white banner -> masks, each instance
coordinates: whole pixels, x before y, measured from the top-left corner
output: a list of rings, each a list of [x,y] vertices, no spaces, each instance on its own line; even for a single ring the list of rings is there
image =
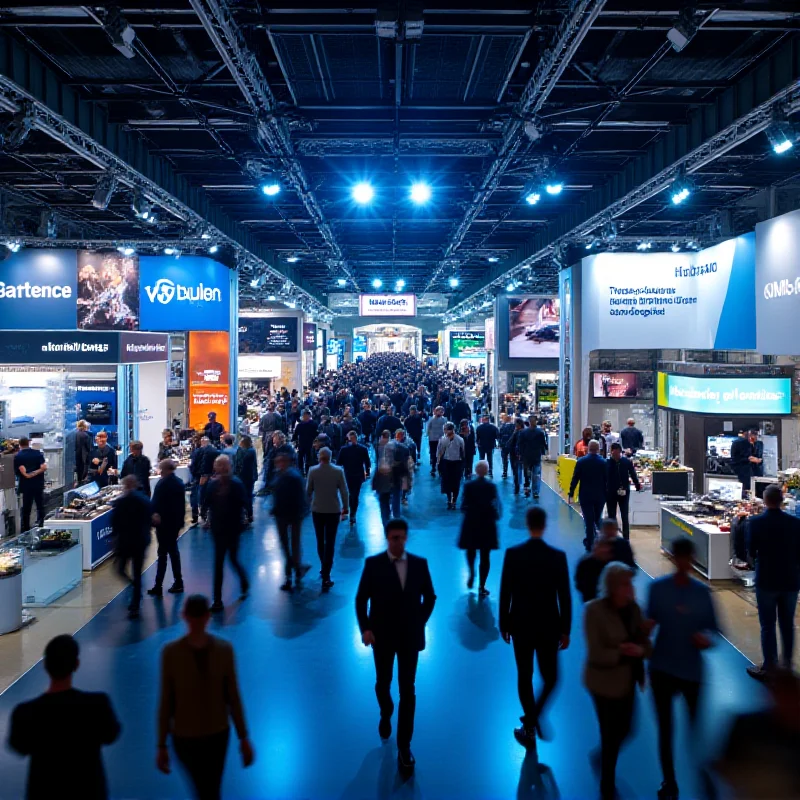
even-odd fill
[[[360,294],[359,299],[359,312],[361,316],[416,316],[416,296],[412,294]]]
[[[280,378],[282,361],[281,356],[245,355],[238,356],[238,376],[241,379],[254,378]]]

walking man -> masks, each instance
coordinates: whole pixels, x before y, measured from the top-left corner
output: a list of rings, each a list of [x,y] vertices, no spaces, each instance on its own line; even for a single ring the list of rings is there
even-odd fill
[[[239,446],[236,450],[233,457],[234,474],[244,485],[247,501],[246,518],[249,525],[253,523],[253,502],[254,486],[258,478],[257,455],[250,436],[246,435],[241,438]]]
[[[444,425],[444,434],[438,443],[437,456],[439,471],[441,478],[441,492],[446,494],[448,502],[448,510],[455,510],[461,483],[461,479],[464,471],[465,451],[465,444],[462,438],[455,433],[455,427],[453,423],[449,422]]]
[[[526,523],[530,538],[527,542],[510,548],[506,551],[501,580],[499,608],[499,628],[504,642],[513,644],[518,676],[518,691],[523,711],[522,726],[513,732],[517,741],[527,749],[535,746],[536,735],[545,740],[551,739],[549,732],[541,725],[544,707],[557,682],[558,674],[558,651],[567,649],[570,642],[572,611],[568,566],[565,553],[550,546],[543,539],[547,518],[545,511],[537,505],[527,509]],[[532,681],[534,654],[537,658],[544,685],[538,700],[534,698]]]
[[[431,472],[431,477],[435,477],[438,461],[438,447],[440,439],[444,436],[444,428],[447,421],[444,415],[444,408],[438,405],[434,410],[433,416],[429,419],[426,432],[428,437]]]
[[[347,443],[341,448],[336,459],[337,465],[343,469],[348,490],[350,523],[351,527],[355,525],[362,486],[371,473],[371,464],[368,448],[358,443],[358,436],[355,430],[350,430],[347,435]]]
[[[610,455],[607,461],[607,497],[606,504],[608,516],[616,520],[618,506],[619,508],[622,526],[623,538],[628,541],[630,537],[629,511],[631,482],[633,482],[637,492],[642,490],[636,472],[630,459],[622,455],[622,446],[620,442],[615,442],[610,445]]]
[[[584,546],[587,552],[591,551],[593,542],[595,537],[607,498],[607,467],[606,460],[599,455],[600,443],[593,439],[588,446],[588,454],[578,459],[573,474],[568,495],[568,503],[572,503],[576,486],[580,483],[579,492],[579,502],[584,521],[585,531]]]
[[[312,462],[312,451],[313,443],[318,431],[318,423],[312,419],[310,410],[306,408],[302,413],[301,421],[296,425],[293,435],[293,440],[297,447],[298,453],[298,465],[300,470],[303,475],[307,474]]]
[[[48,468],[41,451],[30,448],[30,441],[26,436],[19,439],[20,450],[14,455],[14,468],[19,480],[19,489],[22,496],[21,529],[23,533],[30,529],[30,518],[32,509],[35,502],[37,511],[37,527],[42,527],[45,517],[44,502],[44,474]]]
[[[308,499],[311,505],[312,516],[317,542],[318,555],[321,563],[322,588],[327,591],[334,585],[331,575],[334,557],[336,536],[340,520],[347,518],[349,499],[344,470],[331,464],[331,450],[327,447],[322,447],[318,454],[319,464],[309,470],[306,489]]]
[[[184,592],[180,555],[178,547],[178,539],[185,522],[185,487],[183,482],[175,473],[175,463],[170,459],[164,459],[159,465],[161,477],[155,487],[152,500],[152,521],[155,526],[158,544],[156,573],[154,586],[147,593],[152,596],[161,597],[163,581],[165,576],[168,556],[171,563],[173,578],[173,584],[168,591],[173,594],[179,594]]]
[[[394,705],[391,694],[391,685],[395,658],[397,662],[399,693],[399,706],[397,740],[399,768],[407,774],[414,769],[415,760],[410,748],[413,734],[416,703],[415,682],[419,652],[425,649],[425,628],[434,608],[436,597],[426,559],[407,553],[405,549],[408,533],[408,523],[402,519],[392,519],[386,525],[387,552],[366,558],[356,597],[356,612],[363,644],[372,647],[376,672],[375,690],[380,710],[379,735],[384,741],[391,736]]]
[[[761,667],[748,667],[748,674],[757,679],[764,679],[778,664],[778,652],[776,632],[776,621],[780,631],[782,646],[781,665],[791,670],[793,657],[794,635],[794,619],[800,588],[800,519],[781,510],[782,492],[778,485],[770,485],[764,491],[763,498],[766,509],[763,514],[749,518],[747,533],[749,558],[756,564],[755,586],[760,627],[763,662]]]
[[[207,633],[210,611],[207,599],[201,595],[192,595],[187,599],[183,614],[188,630],[185,636],[165,646],[161,656],[160,695],[158,717],[158,747],[156,763],[159,770],[167,775],[171,770],[168,740],[171,736],[175,755],[186,771],[191,782],[194,797],[198,800],[219,800],[224,768],[230,735],[229,720],[233,722],[239,740],[242,763],[245,769],[254,763],[255,755],[248,736],[239,689],[233,649],[230,643]]]
[[[537,418],[531,417],[529,427],[525,428],[519,433],[518,440],[519,457],[522,463],[524,478],[524,491],[525,497],[529,497],[532,491],[534,501],[539,498],[541,479],[541,461],[543,456],[548,450],[546,433],[539,427]]]
[[[404,426],[410,438],[416,447],[416,465],[421,463],[423,423],[424,422],[422,414],[418,413],[417,405],[411,405],[409,409],[409,413],[404,422]]]
[[[311,567],[302,563],[301,536],[302,521],[306,514],[305,489],[302,476],[293,466],[290,456],[280,451],[275,457],[275,475],[271,486],[273,499],[272,514],[275,518],[278,533],[285,560],[285,582],[280,587],[282,591],[292,592],[292,574],[294,571],[297,588]]]
[[[206,520],[205,527],[210,527],[214,543],[213,603],[210,610],[214,612],[223,612],[222,592],[225,556],[227,555],[240,580],[240,599],[245,600],[249,593],[249,582],[246,574],[238,559],[239,546],[247,505],[247,500],[244,487],[240,480],[232,475],[232,466],[227,456],[219,455],[214,462],[215,478],[207,484],[203,505],[203,515]]]
[[[480,461],[487,461],[489,468],[489,477],[493,477],[493,453],[495,446],[499,439],[500,435],[498,428],[491,423],[489,414],[481,416],[481,422],[476,429],[475,434],[479,458]]]

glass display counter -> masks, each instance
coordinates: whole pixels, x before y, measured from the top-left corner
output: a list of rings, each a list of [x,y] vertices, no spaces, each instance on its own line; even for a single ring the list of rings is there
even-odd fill
[[[18,630],[23,625],[22,596],[23,550],[16,544],[15,539],[0,545],[0,635]]]
[[[47,606],[78,585],[82,578],[82,548],[79,540],[73,536],[71,531],[64,529],[37,528],[20,535],[16,540],[23,553],[22,600],[24,606]]]

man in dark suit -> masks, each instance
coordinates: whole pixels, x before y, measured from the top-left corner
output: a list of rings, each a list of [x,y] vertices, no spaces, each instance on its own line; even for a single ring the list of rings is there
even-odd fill
[[[335,461],[344,471],[348,491],[350,518],[350,526],[356,525],[356,516],[359,505],[359,498],[362,485],[369,476],[371,469],[371,464],[368,448],[358,443],[358,436],[355,430],[350,430],[347,435],[347,442],[340,450]]]
[[[770,485],[764,491],[763,498],[766,510],[763,514],[750,518],[747,524],[748,557],[756,564],[755,588],[761,634],[763,665],[759,667],[749,667],[748,672],[752,677],[763,679],[778,666],[776,622],[780,630],[782,645],[782,666],[791,669],[794,643],[794,620],[800,589],[800,519],[780,510],[783,499],[781,488],[777,485]]]
[[[752,453],[750,458],[752,477],[763,477],[763,460],[764,448],[763,441],[758,439],[758,430],[752,428],[747,435],[752,448]]]
[[[487,461],[489,465],[489,476],[493,477],[493,452],[500,435],[497,427],[491,423],[489,415],[483,415],[480,422],[475,431],[475,436],[477,444],[479,459]]]
[[[372,646],[376,672],[376,694],[380,709],[379,733],[382,739],[388,739],[392,732],[391,719],[394,707],[391,695],[391,685],[394,662],[397,657],[399,693],[400,697],[397,740],[399,768],[406,772],[413,770],[415,762],[410,746],[413,733],[416,700],[415,693],[415,680],[419,654],[425,647],[425,626],[432,613],[436,598],[426,559],[405,552],[409,524],[404,519],[391,519],[385,526],[388,551],[366,559],[356,598],[356,612],[364,646]]]
[[[629,510],[631,481],[638,492],[642,490],[632,462],[628,458],[622,455],[622,445],[618,442],[613,442],[610,447],[610,455],[607,461],[607,498],[606,502],[608,517],[616,519],[617,506],[620,512],[623,536],[625,540],[630,540]]]
[[[128,615],[129,619],[138,619],[141,600],[141,580],[144,557],[150,541],[150,532],[152,521],[152,507],[149,499],[138,489],[138,479],[133,475],[127,475],[121,482],[124,493],[113,505],[110,522],[115,542],[115,556],[119,575],[130,581],[133,589]],[[131,560],[131,574],[130,579],[126,572],[126,565]]]
[[[457,427],[460,425],[461,421],[466,420],[470,421],[472,418],[472,410],[462,395],[459,395],[458,397],[452,405],[451,410],[450,420],[455,423]]]
[[[591,551],[593,542],[595,537],[607,498],[607,467],[606,460],[599,455],[600,446],[598,440],[591,440],[588,446],[588,454],[578,459],[573,474],[568,495],[568,502],[572,503],[576,486],[579,484],[579,502],[583,516],[586,534],[583,543],[587,552]]]
[[[218,422],[216,412],[211,411],[208,415],[208,422],[203,428],[204,435],[208,436],[211,442],[218,444],[222,435],[224,432],[224,426]]]
[[[636,452],[644,447],[644,439],[642,431],[637,428],[633,418],[628,418],[626,427],[620,433],[620,439],[624,452],[629,455],[634,455]]]
[[[92,446],[91,436],[88,432],[89,428],[89,424],[83,420],[79,420],[77,424],[74,441],[75,465],[75,472],[77,483],[80,484],[84,482],[88,473],[89,463],[89,457]]]
[[[749,490],[751,486],[752,468],[753,448],[746,431],[740,431],[738,436],[731,446],[731,466],[742,486],[743,491]]]
[[[149,498],[151,496],[150,481],[151,463],[148,457],[143,454],[143,443],[139,441],[132,441],[130,444],[130,453],[123,463],[120,473],[120,477],[123,478],[128,475],[132,475],[137,478],[139,485],[139,490]]]
[[[499,628],[504,641],[513,644],[518,676],[518,691],[523,710],[522,727],[514,730],[515,739],[526,748],[535,746],[536,734],[545,740],[550,738],[541,726],[543,709],[558,680],[558,650],[569,648],[572,612],[568,565],[565,553],[550,546],[543,541],[547,518],[544,510],[534,505],[526,513],[526,523],[530,536],[529,541],[506,550],[502,573],[499,606]],[[534,653],[538,661],[544,685],[538,701],[534,697],[532,682]]]
[[[13,710],[10,721],[8,743],[10,748],[22,756],[30,756],[26,797],[33,799],[67,796],[98,800],[109,797],[101,747],[112,744],[120,735],[120,726],[108,696],[99,692],[84,692],[73,687],[73,676],[80,664],[78,643],[69,634],[56,636],[47,644],[44,654],[44,667],[50,679],[49,689],[37,698],[20,704]],[[46,731],[69,731],[69,740],[54,746],[51,736],[42,734]]]
[[[301,475],[293,465],[293,460],[288,453],[278,451],[275,457],[275,471],[271,486],[273,501],[271,512],[274,517],[285,561],[284,566],[285,580],[280,589],[289,593],[293,590],[292,579],[294,571],[296,588],[301,588],[303,579],[311,567],[302,563],[302,542],[301,538],[302,522],[307,513],[305,483]]]
[[[533,499],[538,499],[541,481],[541,461],[543,456],[548,450],[546,433],[538,426],[538,419],[531,417],[529,427],[523,429],[518,436],[518,446],[519,456],[522,463],[524,478],[524,493],[527,498],[533,492]]]
[[[175,463],[170,459],[163,459],[159,465],[161,477],[155,487],[152,500],[153,522],[155,526],[158,544],[156,573],[154,585],[148,592],[150,596],[162,597],[162,586],[166,571],[168,556],[171,563],[173,578],[173,585],[168,591],[174,595],[184,592],[180,554],[178,548],[178,539],[185,522],[185,484],[175,473]]]

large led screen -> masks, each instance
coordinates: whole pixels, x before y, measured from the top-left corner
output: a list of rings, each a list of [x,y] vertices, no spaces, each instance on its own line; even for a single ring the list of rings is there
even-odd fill
[[[635,399],[652,398],[652,373],[628,372],[607,372],[597,371],[592,374],[592,395],[594,399]]]
[[[759,417],[786,415],[791,414],[791,379],[787,377],[723,377],[676,375],[665,373],[658,373],[657,401],[659,406],[680,411],[708,414],[745,415]]]
[[[509,299],[509,358],[558,358],[560,353],[559,347],[560,329],[560,311],[558,297],[518,297]]]
[[[239,354],[246,354],[251,353],[264,354],[296,353],[298,349],[298,319],[294,317],[239,317]]]
[[[449,336],[450,340],[449,355],[450,359],[466,358],[477,359],[486,357],[485,340],[485,330],[479,331],[450,331]]]

